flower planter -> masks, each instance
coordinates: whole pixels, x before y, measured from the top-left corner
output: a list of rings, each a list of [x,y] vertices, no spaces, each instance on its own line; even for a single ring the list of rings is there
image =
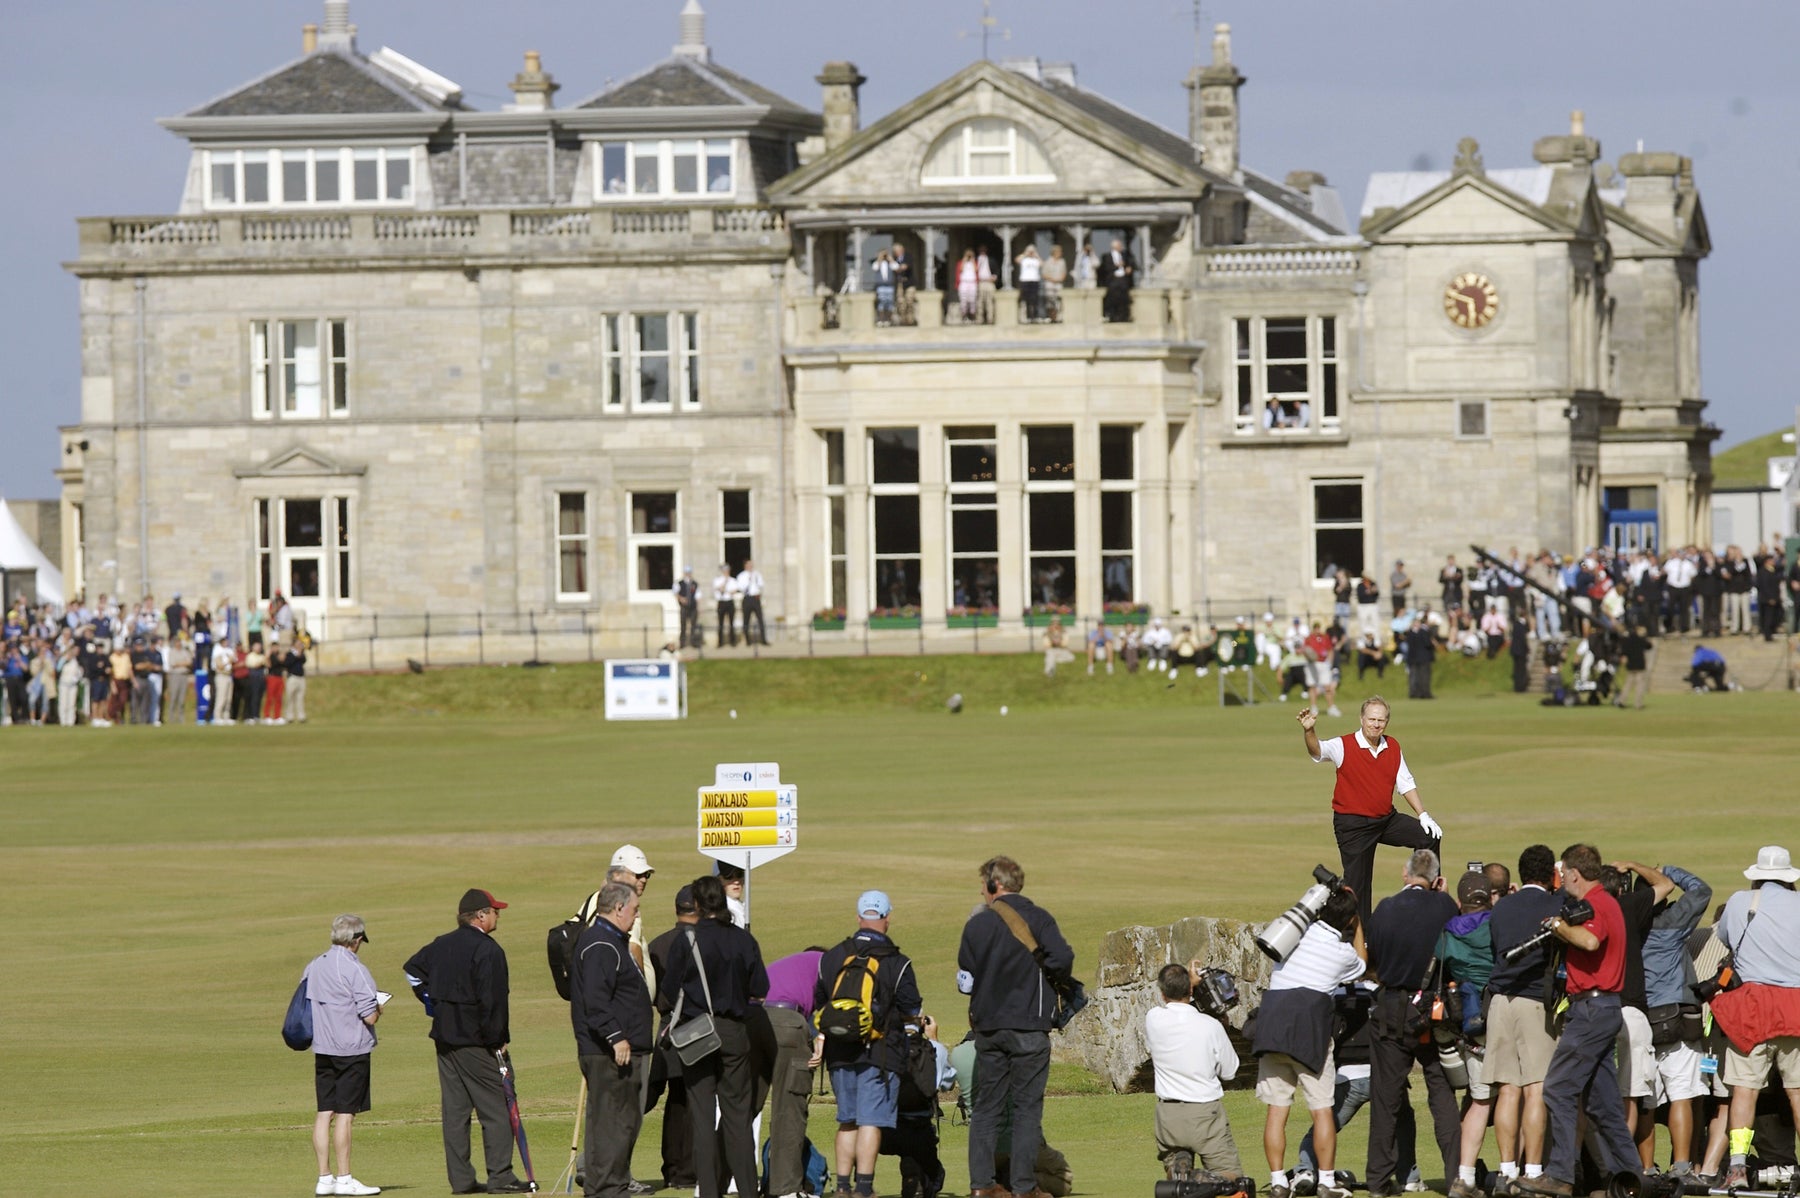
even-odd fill
[[[813,617],[811,624],[814,631],[843,631],[847,625],[844,618]]]
[[[1148,623],[1150,616],[1149,611],[1131,611],[1129,612],[1107,612],[1103,618],[1103,624],[1110,626],[1144,625]]]
[[[947,627],[953,629],[982,628],[993,628],[998,626],[998,613],[971,613],[969,614],[947,614],[946,619]]]
[[[1079,618],[1071,614],[1049,613],[1027,613],[1024,617],[1025,627],[1034,628],[1048,627],[1053,620],[1060,619],[1066,629],[1076,627]]]
[[[871,631],[918,629],[921,625],[921,617],[917,615],[909,616],[872,616],[868,619],[868,626]]]

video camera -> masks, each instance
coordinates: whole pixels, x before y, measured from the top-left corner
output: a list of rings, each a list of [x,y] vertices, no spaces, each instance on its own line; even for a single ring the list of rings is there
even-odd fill
[[[1270,922],[1256,937],[1256,944],[1261,951],[1278,964],[1285,962],[1299,944],[1306,931],[1318,918],[1331,896],[1343,886],[1342,880],[1321,864],[1312,872],[1315,883],[1306,890],[1296,904]]]
[[[1574,900],[1566,903],[1560,915],[1544,921],[1539,932],[1517,945],[1505,951],[1505,959],[1510,962],[1532,951],[1552,938],[1555,934],[1551,927],[1554,918],[1560,918],[1571,924],[1584,924],[1594,917],[1594,909],[1586,900]]]
[[[1209,1015],[1222,1020],[1237,1004],[1240,998],[1235,978],[1229,971],[1218,967],[1207,967],[1195,972],[1192,1000],[1196,1008]]]
[[[1155,1183],[1154,1198],[1254,1198],[1256,1190],[1254,1181],[1246,1177],[1234,1177],[1203,1171],[1196,1171],[1191,1178],[1184,1180],[1163,1180]]]

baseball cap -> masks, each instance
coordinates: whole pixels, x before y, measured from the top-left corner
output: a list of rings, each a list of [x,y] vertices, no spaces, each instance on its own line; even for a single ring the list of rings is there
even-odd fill
[[[697,909],[691,885],[683,885],[676,893],[674,901],[674,907],[677,914],[693,913]]]
[[[860,915],[881,918],[887,917],[891,912],[891,902],[886,894],[878,890],[870,890],[863,893],[858,900],[856,910]]]
[[[459,903],[458,914],[472,913],[488,908],[498,910],[507,908],[508,904],[498,900],[487,890],[473,888],[466,891]]]
[[[650,874],[654,872],[645,855],[636,845],[627,844],[617,849],[610,862],[610,867],[615,868],[622,867],[630,870],[636,874]]]

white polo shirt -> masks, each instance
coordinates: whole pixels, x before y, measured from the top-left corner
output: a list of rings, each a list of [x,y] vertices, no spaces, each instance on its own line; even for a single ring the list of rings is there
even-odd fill
[[[1239,1069],[1239,1059],[1221,1023],[1187,1002],[1154,1006],[1145,1015],[1146,1043],[1154,1065],[1155,1091],[1159,1098],[1193,1103],[1219,1101],[1223,1096],[1222,1078],[1231,1078]]]

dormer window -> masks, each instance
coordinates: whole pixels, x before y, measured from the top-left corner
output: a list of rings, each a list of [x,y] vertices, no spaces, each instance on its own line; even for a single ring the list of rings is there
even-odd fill
[[[211,208],[402,205],[413,203],[413,152],[410,147],[312,147],[259,150],[206,150],[207,207]]]
[[[1034,135],[1014,122],[998,118],[978,118],[957,125],[941,136],[927,155],[921,178],[926,185],[946,185],[976,183],[1052,183],[1056,178],[1043,148]]]
[[[735,192],[733,140],[684,140],[676,139],[603,143],[600,150],[597,195],[609,200],[677,196],[706,196],[731,197]]]

